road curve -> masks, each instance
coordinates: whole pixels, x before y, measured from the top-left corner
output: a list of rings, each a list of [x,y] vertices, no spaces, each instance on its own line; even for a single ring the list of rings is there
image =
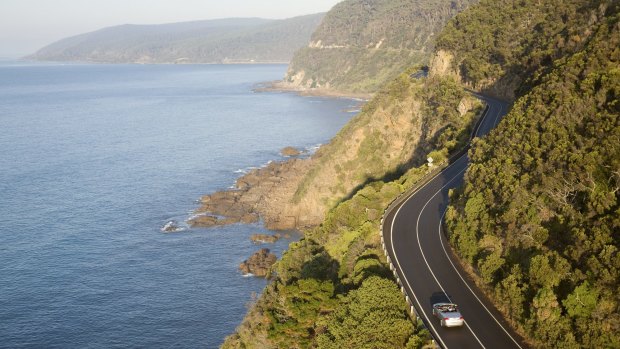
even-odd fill
[[[404,289],[420,317],[431,332],[438,345],[444,348],[526,348],[520,337],[510,330],[495,307],[486,299],[456,262],[444,233],[441,223],[448,203],[448,190],[462,184],[465,171],[470,161],[466,154],[452,160],[451,165],[431,179],[428,183],[394,203],[387,211],[384,217],[382,232],[386,250]],[[467,324],[462,328],[441,328],[438,319],[433,317],[431,305],[441,301],[451,301],[458,304]],[[475,132],[475,136],[482,137],[492,130],[506,113],[508,108],[507,103],[483,96],[477,96],[487,103],[488,107]]]

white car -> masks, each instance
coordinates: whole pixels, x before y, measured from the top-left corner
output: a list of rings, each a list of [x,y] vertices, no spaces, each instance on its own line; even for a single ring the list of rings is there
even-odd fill
[[[461,314],[459,310],[457,305],[452,303],[437,303],[433,305],[433,315],[440,319],[441,327],[459,327],[464,325],[464,319]]]

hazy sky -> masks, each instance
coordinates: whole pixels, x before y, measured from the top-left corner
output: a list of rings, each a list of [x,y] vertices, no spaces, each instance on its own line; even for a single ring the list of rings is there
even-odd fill
[[[65,37],[95,30],[109,26],[124,24],[154,24],[220,18],[239,17],[284,18],[327,11],[341,0],[0,0],[0,57],[14,58],[31,53],[52,42]]]

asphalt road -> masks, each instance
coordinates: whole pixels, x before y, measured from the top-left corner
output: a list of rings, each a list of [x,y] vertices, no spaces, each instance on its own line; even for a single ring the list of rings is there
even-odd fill
[[[462,184],[465,171],[469,163],[469,157],[465,154],[452,161],[451,165],[418,190],[410,194],[407,199],[393,205],[385,216],[382,228],[385,246],[402,284],[418,313],[440,346],[444,348],[526,348],[520,338],[509,329],[498,312],[467,277],[465,273],[455,261],[441,224],[448,202],[448,190]],[[458,304],[466,324],[461,328],[442,328],[438,319],[432,316],[432,303],[448,301]],[[477,96],[487,103],[489,107],[475,133],[478,137],[485,135],[496,126],[507,111],[508,105],[501,101],[481,96]]]

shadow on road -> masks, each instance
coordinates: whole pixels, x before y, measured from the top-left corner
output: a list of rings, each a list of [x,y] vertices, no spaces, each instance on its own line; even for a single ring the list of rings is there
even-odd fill
[[[452,303],[448,294],[442,291],[438,291],[440,292],[435,292],[431,295],[430,300],[430,302],[431,308],[433,304],[440,303]]]

